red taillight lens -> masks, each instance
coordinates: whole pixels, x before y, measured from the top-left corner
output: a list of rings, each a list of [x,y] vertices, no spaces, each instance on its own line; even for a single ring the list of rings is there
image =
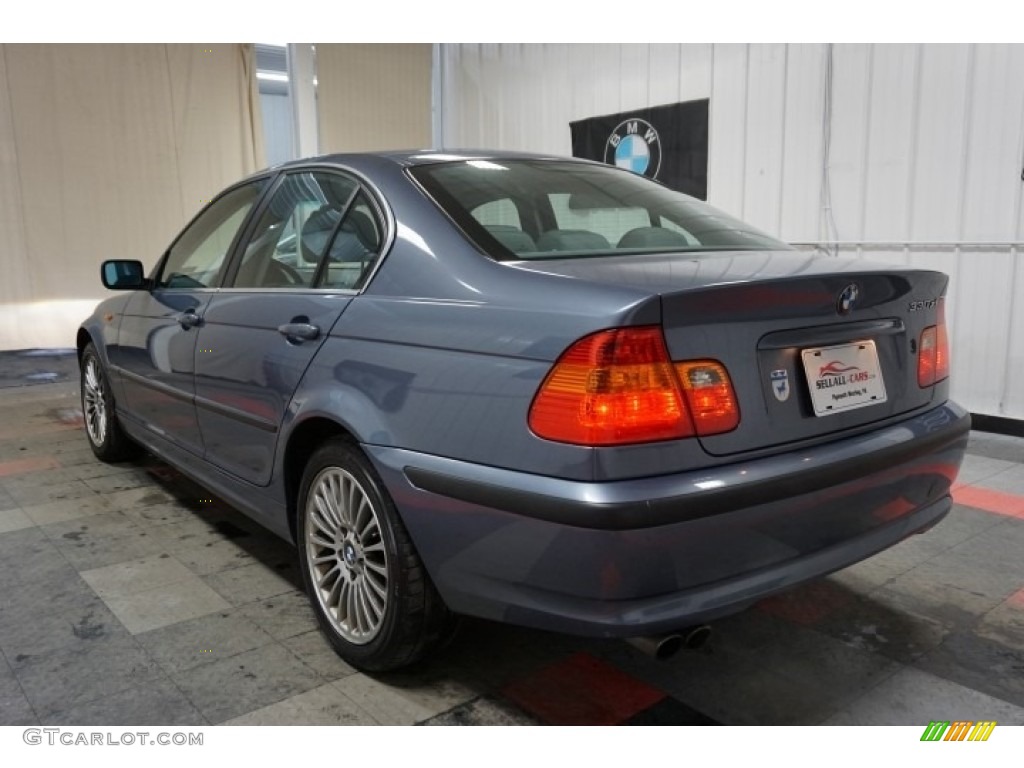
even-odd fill
[[[937,382],[941,381],[948,377],[950,372],[950,354],[947,329],[944,308],[944,299],[940,299],[938,305],[938,317],[936,351],[935,380]]]
[[[920,388],[928,387],[943,380],[949,376],[949,351],[948,336],[944,312],[944,300],[940,299],[938,305],[938,324],[924,329],[920,338],[918,364],[918,381]]]
[[[586,445],[613,445],[682,438],[694,434],[659,326],[602,330],[577,341],[562,355],[544,381],[530,409],[529,425],[538,436],[551,440]]]
[[[935,325],[924,329],[920,337],[918,363],[918,379],[919,387],[929,387],[935,383],[937,334]]]
[[[740,418],[737,400],[726,369],[720,363],[705,360],[677,363],[675,367],[684,392],[697,435],[703,436],[731,431],[738,425]]]

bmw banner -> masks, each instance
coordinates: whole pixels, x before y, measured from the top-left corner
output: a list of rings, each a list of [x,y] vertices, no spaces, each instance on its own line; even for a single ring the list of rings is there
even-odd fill
[[[709,99],[703,99],[584,119],[570,123],[573,155],[623,167],[657,180],[674,189],[704,200],[707,196],[708,124]]]

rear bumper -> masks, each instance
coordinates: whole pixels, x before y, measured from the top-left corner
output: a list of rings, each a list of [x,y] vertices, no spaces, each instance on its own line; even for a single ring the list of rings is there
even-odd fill
[[[388,487],[438,589],[452,610],[497,620],[584,635],[625,636],[666,631],[739,611],[763,597],[860,561],[939,521],[950,509],[949,491],[966,448],[969,415],[951,402],[891,427],[809,449],[705,470],[610,483],[588,483],[542,477],[388,448],[366,446]]]

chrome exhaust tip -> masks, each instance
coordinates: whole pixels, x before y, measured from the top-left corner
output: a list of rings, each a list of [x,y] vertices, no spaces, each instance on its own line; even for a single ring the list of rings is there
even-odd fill
[[[700,625],[688,629],[683,635],[683,643],[685,648],[692,650],[697,650],[703,647],[711,637],[712,630],[710,626],[706,625]]]
[[[708,625],[700,625],[677,632],[653,636],[642,636],[625,639],[628,643],[647,655],[658,660],[666,660],[674,656],[681,650],[696,650],[702,647],[710,637],[711,629]]]

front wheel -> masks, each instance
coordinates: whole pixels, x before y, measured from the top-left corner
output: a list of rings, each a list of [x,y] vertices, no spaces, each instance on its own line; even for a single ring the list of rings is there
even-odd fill
[[[380,478],[362,452],[350,440],[333,439],[316,450],[305,469],[298,499],[298,546],[301,573],[320,625],[337,653],[354,666],[369,671],[388,671],[412,664],[434,647],[443,636],[449,617]]]
[[[80,362],[81,375],[80,386],[82,408],[86,431],[90,446],[97,457],[104,462],[118,462],[133,458],[141,453],[141,448],[125,434],[117,420],[112,391],[101,361],[94,345],[89,342],[83,351]]]

